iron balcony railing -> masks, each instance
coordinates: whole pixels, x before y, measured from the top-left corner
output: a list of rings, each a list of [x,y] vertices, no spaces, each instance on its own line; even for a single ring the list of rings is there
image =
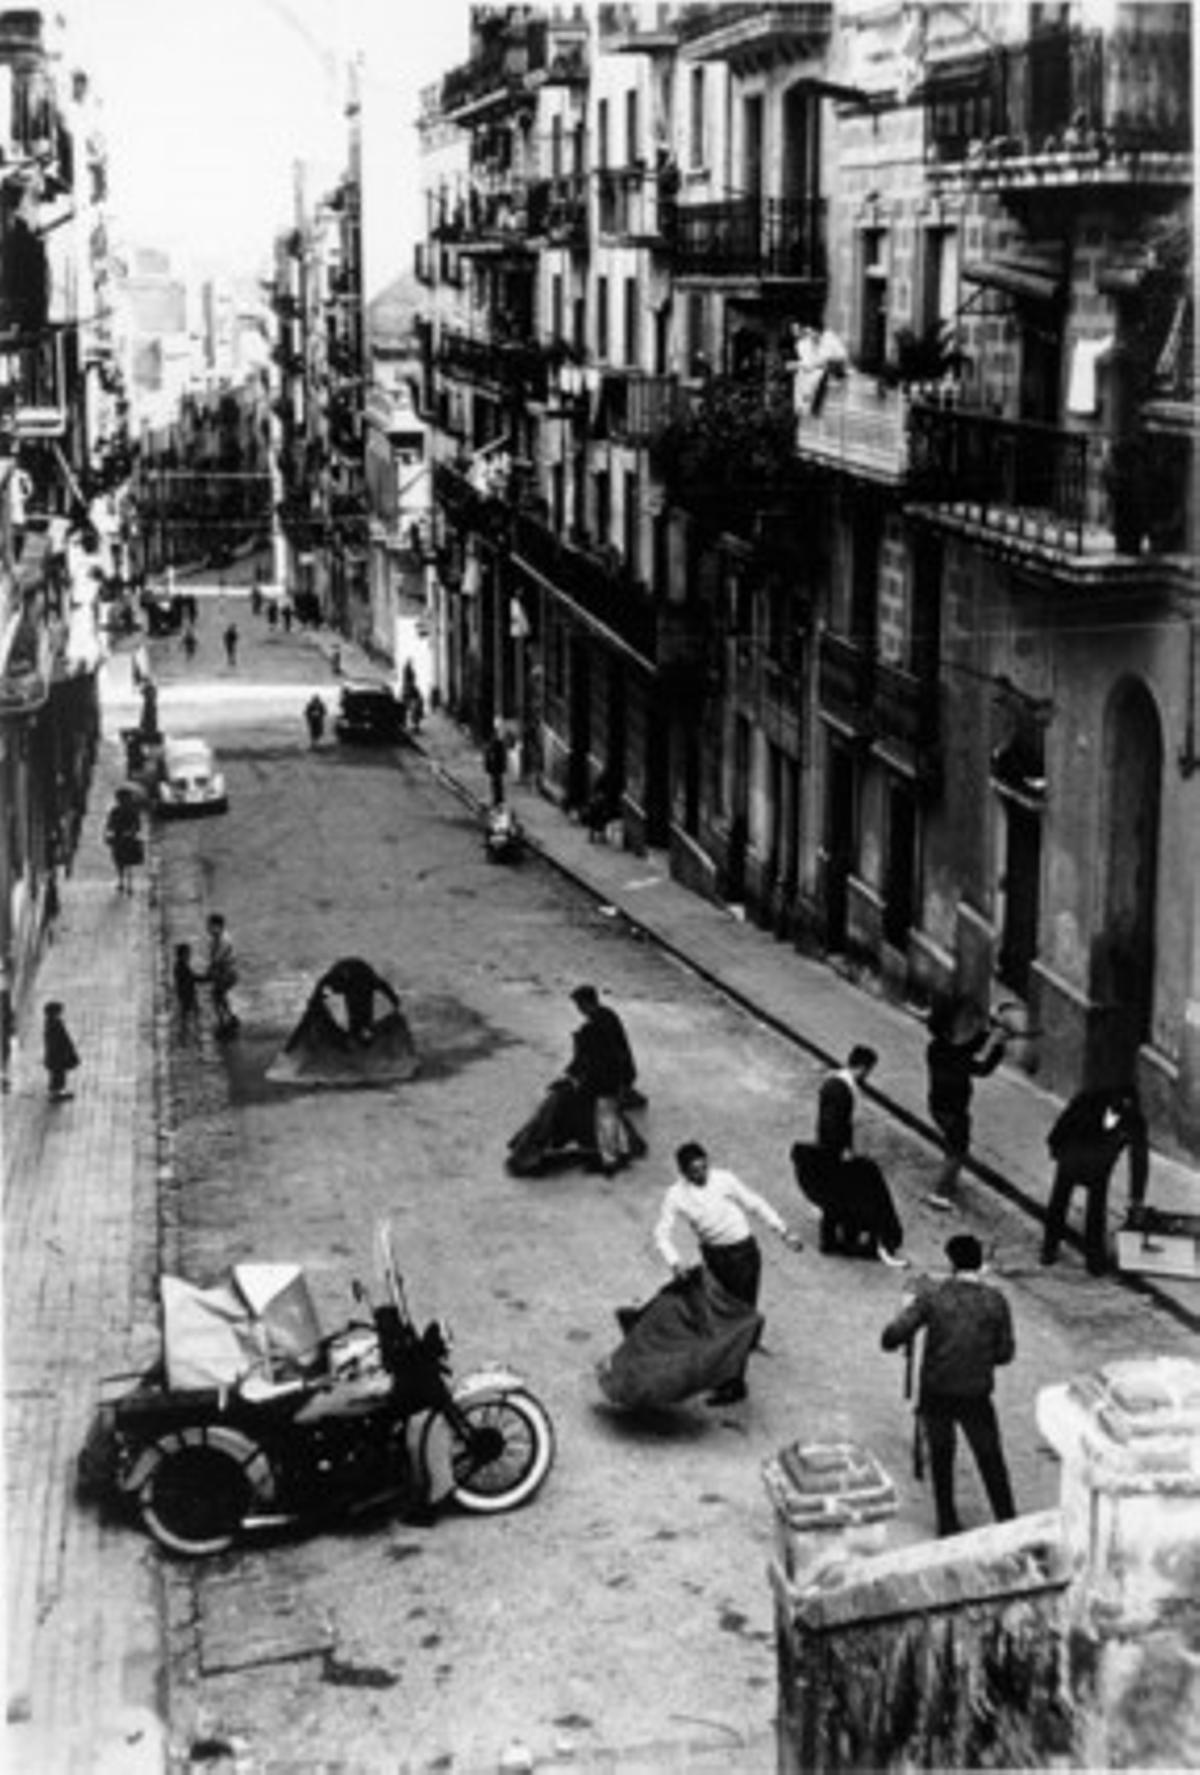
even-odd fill
[[[827,274],[826,203],[819,199],[743,198],[729,201],[663,206],[659,223],[672,251],[677,276],[733,276],[823,281]]]
[[[782,37],[807,41],[825,37],[831,29],[833,12],[832,0],[792,0],[789,4],[773,6],[746,3],[694,4],[680,10],[677,26],[680,42],[695,44],[707,37],[732,33],[739,42],[774,41]]]
[[[513,525],[513,554],[552,588],[556,589],[602,626],[615,634],[650,665],[658,658],[657,608],[647,588],[632,578],[623,567],[595,552],[567,543],[543,521],[528,513],[516,512]]]
[[[675,375],[656,375],[634,370],[629,372],[605,371],[601,401],[602,420],[609,438],[616,442],[633,445],[650,443],[664,431],[667,426],[686,416],[691,409],[690,397]]]
[[[915,498],[964,506],[966,516],[981,524],[1076,552],[1083,552],[1086,528],[1103,520],[1099,453],[1103,442],[1092,435],[1064,431],[1050,425],[1006,419],[959,408],[943,408],[917,401],[910,409],[910,486]]]
[[[540,402],[548,398],[548,363],[546,351],[535,343],[483,340],[452,330],[448,330],[441,335],[437,356],[438,364],[446,373],[474,383],[486,383],[501,388],[510,398]]]
[[[984,53],[931,65],[921,94],[929,108],[929,136],[936,160],[945,163],[969,160],[974,171],[984,171],[994,156],[1066,153],[1075,159],[1155,151],[1188,152],[1191,148],[1190,44],[1179,31],[1126,27],[1104,34],[1097,31],[1054,31]]]

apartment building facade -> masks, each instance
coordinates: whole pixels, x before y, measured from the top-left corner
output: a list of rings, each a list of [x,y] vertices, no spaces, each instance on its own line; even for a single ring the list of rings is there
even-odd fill
[[[107,168],[87,72],[74,57],[69,37],[51,9],[0,10],[0,807],[0,1056],[6,1064],[13,1021],[57,906],[59,872],[69,865],[82,817],[99,729],[96,671],[101,656],[100,601],[119,570],[120,528],[107,509],[129,469],[128,404],[115,354],[105,205]]]
[[[1187,7],[1084,0],[1065,5],[892,6],[848,0],[836,5],[601,7],[590,25],[570,9],[493,8],[480,15],[470,63],[450,73],[426,109],[442,182],[430,190],[426,405],[433,429],[452,706],[481,731],[506,718],[548,793],[577,806],[601,777],[620,803],[628,843],[663,848],[675,873],[793,941],[848,962],[891,994],[920,1002],[946,986],[1015,1002],[1039,1030],[1039,1074],[1054,1088],[1135,1076],[1162,1137],[1200,1145],[1200,822],[1197,818],[1191,38]],[[453,140],[461,156],[456,190],[444,175]]]

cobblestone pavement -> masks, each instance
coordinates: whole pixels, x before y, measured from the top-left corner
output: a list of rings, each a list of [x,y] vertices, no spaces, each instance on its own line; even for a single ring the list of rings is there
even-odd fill
[[[71,1494],[74,1462],[101,1377],[140,1368],[157,1350],[158,1182],[169,1161],[159,1103],[164,1032],[157,1006],[157,888],[152,866],[130,900],[117,895],[99,829],[121,766],[115,734],[128,715],[128,665],[122,658],[109,665],[104,739],[81,845],[62,893],[63,915],[22,1018],[11,1092],[4,1104],[8,1764],[35,1775],[97,1770],[134,1775],[164,1766],[167,1740],[162,1687],[165,1610],[158,1557],[139,1537],[75,1509]],[[815,1059],[838,1058],[865,1033],[883,1055],[871,1092],[871,1118],[923,1134],[923,1030],[917,1020],[671,883],[663,861],[589,843],[583,831],[532,789],[515,786],[512,795],[535,847],[576,881]],[[1032,1263],[1047,1175],[1043,1137],[1058,1104],[1022,1074],[1007,1066],[979,1091],[977,1161],[962,1220],[995,1242],[1014,1267]],[[1066,1250],[1056,1271],[1022,1277],[1031,1297],[1053,1302],[1076,1348],[1136,1284],[1116,1278],[1097,1286],[1084,1277],[1077,1250]],[[245,670],[224,687],[250,704],[298,711],[309,682],[331,688],[323,638],[307,637],[273,661],[269,693]],[[38,1044],[40,1006],[59,996],[84,1059],[71,1103],[47,1103]],[[429,764],[471,807],[482,801],[485,784],[474,744],[451,721],[433,716],[420,742]],[[1150,1199],[1163,1206],[1199,1206],[1196,1173],[1155,1155]],[[1185,1285],[1158,1281],[1141,1285],[1147,1308],[1156,1299],[1183,1328],[1199,1323],[1197,1295]],[[734,1766],[727,1757],[663,1746],[650,1768]],[[928,1210],[916,1229],[929,1248],[945,1229]],[[347,667],[382,677],[381,668],[347,650]],[[182,684],[169,699],[180,716],[191,707]]]

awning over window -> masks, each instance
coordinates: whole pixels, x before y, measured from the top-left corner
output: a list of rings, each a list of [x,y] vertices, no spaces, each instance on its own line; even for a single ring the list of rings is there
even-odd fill
[[[961,273],[964,280],[1024,300],[1045,303],[1057,301],[1064,294],[1066,266],[1064,249],[1058,245],[1045,248],[1025,248],[1003,254],[997,254],[986,260],[971,260],[963,263]]]

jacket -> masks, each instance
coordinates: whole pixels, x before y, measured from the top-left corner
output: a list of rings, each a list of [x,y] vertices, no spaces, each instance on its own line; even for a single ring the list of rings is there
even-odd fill
[[[1003,1054],[1003,1045],[998,1041],[989,1052],[981,1054],[990,1038],[986,1029],[964,1042],[955,1042],[936,1034],[928,1044],[926,1054],[928,1074],[928,1105],[932,1113],[963,1114],[969,1109],[974,1078],[987,1076],[998,1066]]]
[[[988,1397],[993,1389],[995,1368],[1012,1362],[1016,1351],[1011,1314],[1007,1300],[998,1290],[980,1281],[956,1275],[921,1290],[885,1328],[880,1340],[884,1351],[906,1346],[921,1329],[926,1333],[919,1388],[919,1403],[942,1398],[959,1399]]]

